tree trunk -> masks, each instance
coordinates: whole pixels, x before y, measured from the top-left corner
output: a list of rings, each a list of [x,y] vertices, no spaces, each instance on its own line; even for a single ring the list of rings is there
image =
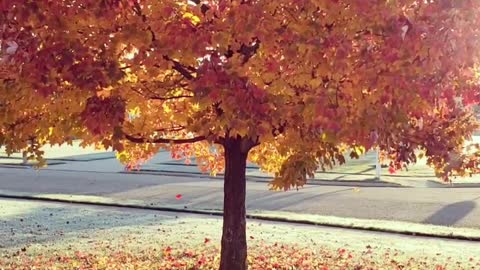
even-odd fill
[[[224,195],[223,233],[221,244],[221,255],[220,270],[245,270],[248,268],[247,263],[246,223],[246,209],[245,205],[246,193],[246,163],[248,152],[251,147],[246,139],[237,138],[235,139],[231,138],[226,140],[224,144],[225,154],[225,160]]]

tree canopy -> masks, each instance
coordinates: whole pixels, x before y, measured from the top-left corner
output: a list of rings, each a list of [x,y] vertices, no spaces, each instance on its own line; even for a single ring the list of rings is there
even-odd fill
[[[25,150],[30,139],[35,138],[37,145],[63,143],[79,137],[86,144],[99,144],[117,150],[122,161],[133,164],[149,157],[162,146],[172,150],[175,157],[196,156],[202,169],[216,173],[223,169],[222,148],[211,146],[229,137],[249,137],[256,146],[248,157],[263,169],[276,173],[275,188],[288,188],[302,185],[315,169],[343,161],[347,150],[353,158],[376,144],[391,161],[390,167],[397,169],[416,160],[415,151],[421,149],[440,175],[447,176],[455,170],[463,174],[478,170],[477,160],[456,157],[456,164],[452,167],[452,154],[460,151],[464,141],[477,126],[467,105],[478,103],[479,3],[469,0],[415,1],[411,0],[383,1],[300,0],[294,1],[181,1],[165,0],[145,1],[123,0],[29,1],[11,0],[0,3],[1,49],[0,142],[9,152]],[[41,155],[36,145],[28,151]]]
[[[118,158],[132,168],[152,156],[161,148],[171,150],[174,158],[195,157],[201,169],[214,174],[225,170],[224,223],[221,270],[241,270],[246,268],[245,205],[245,174],[246,158],[275,175],[271,186],[276,189],[287,189],[302,186],[317,169],[343,163],[346,156],[356,157],[376,146],[390,162],[390,170],[399,169],[417,160],[417,155],[424,155],[440,177],[447,178],[455,174],[466,175],[479,172],[479,148],[465,149],[464,144],[478,126],[472,107],[479,102],[480,2],[476,0],[280,0],[274,1],[252,0],[70,0],[11,0],[0,2],[0,143],[8,152],[25,151],[32,154],[31,158],[41,158],[41,145],[67,143],[80,138],[85,145],[94,144],[117,151]]]

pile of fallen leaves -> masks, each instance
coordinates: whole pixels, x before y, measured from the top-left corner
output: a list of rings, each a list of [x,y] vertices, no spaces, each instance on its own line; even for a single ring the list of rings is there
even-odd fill
[[[368,269],[386,269],[390,270],[403,269],[416,270],[427,269],[439,270],[456,269],[480,269],[480,261],[476,258],[471,258],[465,262],[459,262],[451,258],[431,258],[423,257],[419,258],[407,257],[398,252],[387,250],[388,252],[376,253],[374,248],[367,246],[363,252],[357,253],[344,249],[333,250],[325,249],[306,249],[296,246],[289,246],[278,244],[271,245],[260,244],[249,247],[248,259],[249,269],[258,270],[289,269],[299,269],[306,270],[311,269],[330,270],[351,269],[355,270]],[[80,269],[84,270],[91,269],[100,270],[137,269],[141,270],[160,269],[166,270],[181,269],[217,269],[220,261],[219,248],[206,246],[195,250],[182,250],[169,247],[160,250],[152,249],[140,251],[118,251],[110,250],[96,251],[91,253],[78,251],[72,252],[67,251],[63,254],[50,254],[30,256],[23,252],[19,252],[0,258],[0,269],[5,270],[16,269],[20,270],[33,269],[54,269],[61,270]]]

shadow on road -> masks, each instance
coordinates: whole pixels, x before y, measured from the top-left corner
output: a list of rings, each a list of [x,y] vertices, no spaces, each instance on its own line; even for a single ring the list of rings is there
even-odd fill
[[[276,211],[281,210],[285,210],[285,208],[291,208],[301,204],[304,204],[309,201],[313,201],[318,204],[320,200],[328,199],[328,197],[335,196],[342,193],[354,190],[354,188],[344,188],[342,189],[327,192],[309,193],[300,193],[292,192],[288,193],[282,192],[273,192],[269,194],[265,195],[259,196],[259,194],[249,194],[247,200],[247,209],[254,210],[258,210],[251,207],[255,204],[261,206],[262,210]]]
[[[447,205],[443,207],[426,219],[425,218],[424,223],[438,225],[448,226],[455,225],[459,221],[464,218],[478,206],[475,200],[479,199],[480,197],[471,200],[459,202]]]

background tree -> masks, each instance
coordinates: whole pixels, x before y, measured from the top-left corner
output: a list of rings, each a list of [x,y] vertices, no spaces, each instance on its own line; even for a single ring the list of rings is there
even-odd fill
[[[242,0],[177,1],[169,0],[117,0],[35,1],[12,0],[0,2],[1,51],[0,78],[0,143],[8,152],[25,151],[41,159],[41,145],[67,143],[80,138],[84,145],[95,144],[117,151],[118,158],[132,168],[153,155],[161,148],[170,149],[175,158],[189,158],[195,156],[201,169],[214,174],[225,170],[224,193],[224,222],[220,268],[224,270],[246,269],[245,170],[247,159],[274,175],[271,184],[272,189],[288,189],[303,186],[319,167],[324,169],[345,161],[345,154],[354,158],[377,145],[390,161],[391,170],[396,170],[416,161],[418,152],[425,156],[440,177],[447,179],[455,174],[465,175],[478,172],[478,152],[465,153],[463,144],[478,126],[469,106],[479,103],[478,79],[480,3],[474,0],[451,0],[429,1],[399,0],[394,1],[290,0],[268,1]]]

